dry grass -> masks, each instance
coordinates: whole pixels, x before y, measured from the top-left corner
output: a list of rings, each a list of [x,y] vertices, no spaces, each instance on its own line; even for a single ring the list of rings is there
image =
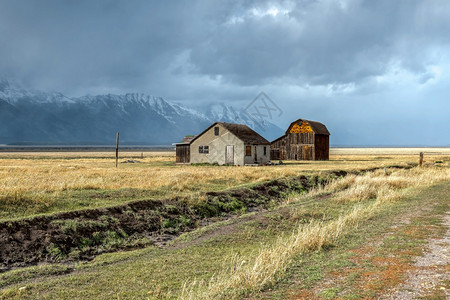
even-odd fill
[[[185,284],[179,299],[235,299],[247,292],[258,291],[270,284],[276,282],[288,265],[293,257],[303,252],[317,250],[332,244],[350,227],[355,228],[361,220],[370,216],[374,211],[369,208],[357,207],[349,213],[340,217],[336,220],[326,224],[322,222],[313,222],[307,225],[302,225],[292,234],[286,237],[282,237],[277,240],[274,245],[263,247],[254,260],[249,263],[236,255],[229,264],[232,267],[215,276],[208,282],[202,281]]]
[[[330,149],[330,154],[333,155],[395,155],[416,155],[420,152],[424,152],[425,156],[445,155],[450,156],[450,148],[446,147],[416,147],[404,148],[392,147],[390,148],[334,148]]]
[[[405,149],[403,154],[398,148],[394,154],[385,154],[381,150],[355,149],[332,149],[330,161],[314,161],[286,162],[282,165],[261,167],[227,167],[176,165],[174,152],[145,152],[142,159],[140,152],[122,152],[120,161],[132,158],[143,162],[139,164],[120,164],[119,168],[114,168],[114,152],[0,152],[0,203],[7,207],[21,205],[51,206],[58,202],[62,192],[67,191],[133,189],[156,191],[162,197],[188,196],[197,198],[203,191],[228,188],[237,185],[312,172],[332,170],[351,170],[417,162],[418,155],[405,154],[412,150]],[[443,161],[447,165],[449,158],[446,148],[441,151],[425,155],[425,162]]]
[[[351,175],[336,181],[325,187],[322,191],[331,192],[338,192],[334,200],[339,202],[358,201],[363,201],[371,199],[376,199],[385,201],[394,200],[402,196],[398,191],[410,187],[429,186],[439,181],[450,180],[450,168],[414,168],[411,170],[378,170],[374,172],[367,173],[362,176],[357,176]]]
[[[174,153],[145,153],[144,158],[139,158],[140,153],[122,153],[121,161],[130,158],[141,160],[142,164],[122,164],[115,170],[113,154],[99,153],[50,153],[12,154],[0,153],[0,194],[7,197],[0,198],[0,203],[16,195],[17,205],[24,205],[25,201],[40,201],[49,193],[59,194],[69,190],[138,188],[144,189],[167,190],[167,195],[193,194],[214,188],[230,186],[308,172],[315,173],[321,170],[346,170],[377,167],[417,162],[418,155],[394,155],[378,153],[369,155],[357,154],[334,154],[327,162],[287,162],[283,165],[266,167],[230,167],[174,165]],[[350,230],[363,223],[367,218],[387,209],[406,192],[444,180],[450,180],[449,167],[427,167],[408,170],[388,169],[369,173],[363,176],[349,176],[334,182],[324,189],[314,192],[337,194],[330,199],[342,214],[339,218],[334,212],[332,218],[295,225],[296,230],[282,236],[275,241],[271,238],[263,240],[258,246],[224,261],[225,266],[223,272],[219,267],[212,269],[218,271],[212,279],[185,282],[180,299],[230,299],[237,298],[251,291],[257,291],[269,286],[284,276],[286,269],[298,254],[316,250],[332,245]],[[164,269],[171,269],[166,264],[170,256],[165,253],[157,263],[151,264],[155,254],[151,252],[137,263],[132,259],[125,261],[123,265],[112,266],[88,275],[75,273],[57,282],[44,279],[39,288],[31,289],[30,298],[47,293],[54,289],[73,299],[73,292],[82,290],[79,295],[89,294],[93,298],[118,286],[125,290],[138,290],[154,279],[152,271],[162,269],[161,273],[171,274]],[[177,276],[168,288],[176,288],[187,278],[207,278],[212,270],[209,263],[203,272]],[[438,154],[424,157],[426,162],[441,160],[448,166],[449,156]],[[217,248],[205,248],[200,256],[202,261],[212,250],[224,246],[220,244]],[[171,265],[181,264],[181,259],[173,258]],[[366,186],[357,192],[349,193],[359,185]],[[190,264],[183,264],[185,269],[195,268]],[[291,195],[289,200],[294,202],[300,200]],[[182,261],[188,261],[192,256],[183,256]],[[165,275],[160,277],[162,282],[169,280]],[[176,294],[166,295],[171,298],[178,295],[178,288]],[[21,199],[21,195],[34,198]],[[123,280],[125,274],[130,280]],[[222,257],[218,257],[215,261],[221,261]],[[110,292],[105,298],[115,294]],[[293,216],[292,220],[300,219]]]
[[[337,219],[329,222],[321,221],[315,221],[306,225],[300,224],[295,232],[290,235],[279,238],[274,244],[264,246],[257,256],[253,259],[243,258],[236,255],[229,263],[230,267],[218,274],[208,281],[196,281],[185,284],[179,299],[235,299],[249,292],[259,291],[278,280],[283,274],[293,257],[304,252],[321,249],[332,244],[350,229],[355,227],[368,218],[376,214],[378,210],[387,208],[389,204],[402,198],[403,193],[411,187],[420,188],[429,186],[437,182],[450,180],[450,168],[415,168],[411,170],[392,170],[371,172],[361,176],[351,176],[338,180],[325,189],[329,192],[347,188],[337,194],[334,201],[361,201],[369,199],[376,199],[367,205],[358,204],[350,211],[342,215]]]
[[[252,181],[259,181],[277,177],[293,175],[303,171],[312,171],[342,169],[357,169],[383,166],[391,164],[398,164],[417,161],[416,157],[411,155],[400,155],[378,159],[372,155],[332,155],[330,161],[320,162],[288,162],[284,165],[258,168],[252,167],[218,167],[174,165],[174,152],[146,152],[143,159],[139,159],[140,153],[121,153],[121,161],[132,157],[143,162],[142,164],[121,164],[118,169],[114,168],[114,159],[112,153],[97,152],[21,152],[17,153],[0,153],[0,186],[2,194],[13,194],[22,192],[37,191],[53,192],[71,189],[104,189],[135,188],[148,189],[169,186],[176,191],[182,191],[199,182],[233,179],[232,185]],[[427,157],[431,161],[444,158],[441,156]]]

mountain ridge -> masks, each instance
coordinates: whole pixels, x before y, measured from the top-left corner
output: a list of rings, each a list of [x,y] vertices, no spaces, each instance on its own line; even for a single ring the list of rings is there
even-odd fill
[[[128,144],[167,145],[180,141],[186,135],[199,133],[212,123],[219,121],[246,124],[270,140],[282,134],[282,130],[274,124],[267,122],[257,128],[250,118],[240,111],[236,111],[233,107],[222,104],[209,106],[203,111],[165,100],[161,97],[137,93],[94,95],[88,95],[76,98],[70,98],[59,92],[46,92],[26,89],[12,85],[6,80],[0,80],[0,144],[46,143],[61,144],[73,143],[78,144],[82,142],[93,145],[114,143],[115,134],[118,130],[121,135],[121,143]],[[218,113],[217,108],[222,109],[222,114]]]

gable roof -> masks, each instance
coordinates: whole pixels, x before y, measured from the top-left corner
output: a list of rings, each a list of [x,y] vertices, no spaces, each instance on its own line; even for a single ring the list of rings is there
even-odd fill
[[[198,136],[196,135],[187,135],[182,139],[181,143],[189,143],[196,137]]]
[[[271,144],[272,144],[280,140],[281,140],[281,139],[286,137],[286,134],[285,134],[281,136],[271,142]]]
[[[188,145],[192,142],[191,141],[197,137],[197,135],[186,135],[182,140],[181,142],[174,143],[171,145]]]
[[[312,121],[303,119],[298,119],[290,124],[290,125],[286,131],[285,134],[288,134],[293,126],[301,121],[303,122],[307,122],[310,126],[314,133],[320,135],[330,135],[329,131],[328,130],[325,125],[321,123],[316,121]]]
[[[270,145],[270,142],[266,140],[266,139],[246,125],[241,124],[237,124],[222,122],[216,122],[210,126],[201,133],[189,142],[191,143],[210,129],[216,125],[221,125],[242,141],[247,144]]]
[[[236,124],[221,122],[217,122],[223,126],[240,139],[245,143],[252,144],[270,144],[270,142],[266,140],[266,139],[246,125],[240,124]]]

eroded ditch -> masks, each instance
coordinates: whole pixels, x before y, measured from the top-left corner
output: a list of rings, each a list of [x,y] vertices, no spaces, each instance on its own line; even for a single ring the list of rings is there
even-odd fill
[[[66,262],[91,259],[98,254],[120,250],[139,248],[173,239],[182,233],[193,230],[203,225],[229,217],[234,214],[275,206],[284,200],[290,192],[302,193],[320,185],[324,185],[334,178],[346,176],[348,171],[333,171],[322,175],[300,176],[277,179],[243,187],[229,189],[223,191],[206,193],[204,201],[194,204],[177,199],[135,201],[111,207],[66,212],[11,221],[0,222],[0,272],[13,268],[33,265],[43,262]],[[375,170],[371,169],[351,173],[360,173]]]

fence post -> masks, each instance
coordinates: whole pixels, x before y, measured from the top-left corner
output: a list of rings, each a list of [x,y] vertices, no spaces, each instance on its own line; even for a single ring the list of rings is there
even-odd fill
[[[117,132],[116,139],[116,159],[115,166],[117,169],[118,165],[118,155],[119,139],[119,132]]]
[[[419,165],[421,168],[423,164],[423,160],[424,154],[425,153],[421,152],[419,154]]]

